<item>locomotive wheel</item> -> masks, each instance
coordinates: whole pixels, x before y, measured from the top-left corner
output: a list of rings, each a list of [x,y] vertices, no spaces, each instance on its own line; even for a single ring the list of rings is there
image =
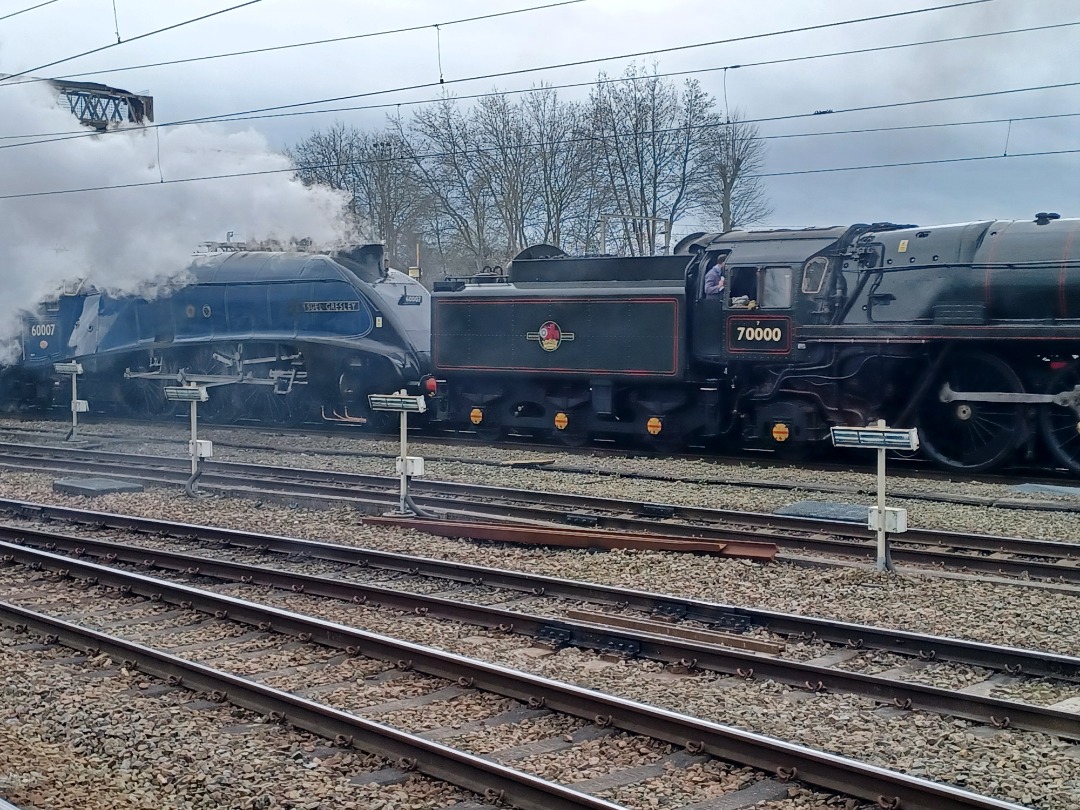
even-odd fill
[[[209,388],[208,400],[198,405],[198,414],[200,419],[220,424],[229,424],[235,421],[243,412],[238,406],[235,389],[238,385],[224,385]],[[232,371],[213,356],[219,347],[209,346],[202,346],[179,365],[189,373],[195,375],[227,375]],[[234,346],[221,347],[220,354],[229,355],[235,350]]]
[[[123,381],[121,394],[124,405],[132,415],[138,418],[151,419],[169,416],[175,413],[177,404],[165,398],[163,385],[160,381],[137,378]]]
[[[478,440],[492,442],[500,440],[506,437],[506,428],[501,424],[497,423],[493,424],[482,423],[473,427],[472,431]]]
[[[589,437],[585,431],[581,428],[569,426],[562,430],[554,429],[552,432],[553,439],[560,444],[567,447],[582,447],[589,441]]]
[[[549,415],[552,420],[553,426],[551,433],[552,439],[559,444],[569,447],[581,447],[589,441],[589,436],[586,430],[587,420],[587,412],[581,408],[572,409],[554,409]],[[564,427],[559,429],[559,423]]]
[[[1022,383],[1010,366],[998,357],[982,353],[955,355],[937,372],[919,409],[917,424],[922,452],[943,468],[973,472],[985,471],[1001,465],[1013,454],[1026,435],[1024,405],[1015,403],[989,402],[941,401],[940,394],[947,383],[954,392],[984,392],[1023,393]]]
[[[143,419],[154,419],[172,416],[178,411],[177,404],[166,399],[164,389],[166,382],[161,379],[128,378],[118,377],[116,383],[116,397],[121,406],[132,416]],[[149,360],[144,361],[140,360],[132,363],[131,367],[134,371],[145,372],[151,371]]]
[[[646,432],[640,438],[640,444],[646,449],[652,452],[664,454],[678,452],[684,449],[686,442],[683,433],[674,425],[675,419],[665,419],[665,426],[659,434],[655,435]]]
[[[1073,409],[1053,404],[1041,406],[1039,418],[1041,433],[1048,447],[1057,461],[1075,473],[1080,474],[1080,418]],[[1064,390],[1070,390],[1080,384],[1080,361],[1074,361],[1052,375],[1047,388],[1047,393],[1055,394]]]
[[[252,420],[280,426],[299,426],[305,421],[309,414],[306,397],[296,392],[284,395],[274,393],[273,386],[249,384],[238,384],[231,386],[240,420]]]

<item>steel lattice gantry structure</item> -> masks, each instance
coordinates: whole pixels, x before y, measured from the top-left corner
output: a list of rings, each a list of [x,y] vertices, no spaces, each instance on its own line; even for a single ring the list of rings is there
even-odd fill
[[[67,99],[70,110],[82,123],[101,130],[124,123],[142,124],[154,121],[153,96],[141,95],[97,83],[60,80],[48,80]]]

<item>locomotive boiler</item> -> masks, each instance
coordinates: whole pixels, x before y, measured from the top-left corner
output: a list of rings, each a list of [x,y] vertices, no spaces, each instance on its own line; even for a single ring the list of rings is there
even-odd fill
[[[164,397],[163,386],[185,380],[208,384],[211,396],[200,412],[208,419],[221,422],[251,420],[291,425],[312,417],[358,424],[378,421],[367,408],[367,394],[416,386],[429,367],[429,294],[416,280],[385,267],[382,245],[368,245],[331,255],[303,253],[230,251],[197,256],[188,274],[166,294],[153,299],[112,295],[91,288],[66,293],[47,303],[23,323],[22,363],[3,372],[7,399],[25,405],[46,405],[56,383],[53,364],[77,360],[84,367],[78,389],[93,408],[148,417],[167,414],[174,407]]]
[[[893,427],[919,427],[923,453],[942,467],[973,472],[992,469],[1025,452],[1080,473],[1080,222],[1042,213],[1031,221],[986,221],[931,227],[879,223],[817,229],[700,233],[682,240],[670,257],[571,257],[550,246],[534,246],[516,257],[506,277],[488,275],[442,282],[432,297],[433,361],[438,382],[436,418],[482,434],[531,433],[574,443],[597,437],[628,437],[671,446],[716,444],[773,449],[794,454],[827,445],[831,426],[863,426],[884,418]],[[723,267],[723,293],[706,296],[703,276],[718,259]]]

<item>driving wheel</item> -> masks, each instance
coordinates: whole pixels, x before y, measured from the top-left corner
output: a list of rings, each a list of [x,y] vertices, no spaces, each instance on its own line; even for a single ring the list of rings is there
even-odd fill
[[[917,424],[921,447],[925,455],[944,468],[972,472],[988,470],[1000,465],[1010,457],[1026,436],[1023,403],[963,400],[963,393],[1023,393],[1022,383],[1010,366],[998,357],[983,352],[954,355],[937,371],[919,408]],[[947,402],[941,400],[947,385],[954,398]]]
[[[1047,446],[1057,461],[1075,473],[1080,474],[1080,415],[1071,407],[1051,403],[1040,407],[1040,429]],[[1051,376],[1046,393],[1053,394],[1074,391],[1080,384],[1080,361],[1074,360],[1058,370]]]

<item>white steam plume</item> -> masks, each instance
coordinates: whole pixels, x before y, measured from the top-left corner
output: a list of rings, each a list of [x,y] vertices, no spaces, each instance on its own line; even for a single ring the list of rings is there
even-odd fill
[[[79,278],[109,291],[146,293],[170,278],[182,276],[198,243],[221,240],[232,230],[237,240],[308,239],[327,248],[347,240],[348,229],[343,216],[346,195],[323,187],[305,187],[288,172],[240,178],[162,184],[158,181],[289,168],[288,158],[271,150],[264,138],[253,130],[231,133],[210,124],[146,130],[135,127],[48,144],[3,148],[19,141],[0,139],[0,195],[147,182],[157,184],[147,187],[0,200],[0,339],[18,334],[20,310],[30,309],[65,283]],[[0,86],[5,115],[0,116],[0,136],[77,131],[80,125],[49,84],[43,82]]]

